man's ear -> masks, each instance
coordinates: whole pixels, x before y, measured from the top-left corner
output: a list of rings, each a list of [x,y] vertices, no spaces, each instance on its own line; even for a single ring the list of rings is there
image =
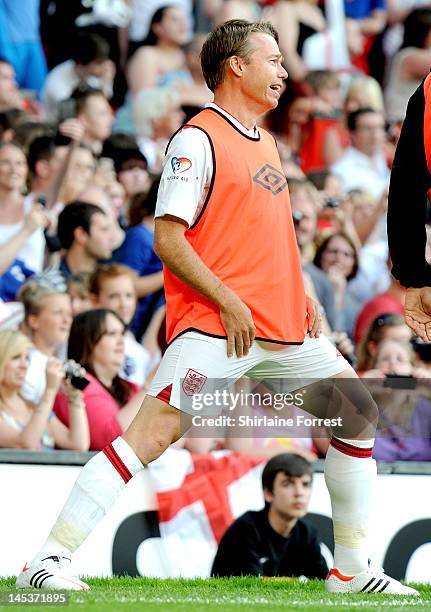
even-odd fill
[[[231,69],[235,76],[239,77],[243,77],[244,60],[238,56],[232,56],[228,58],[228,65],[230,69]]]
[[[32,314],[33,315],[29,315],[28,318],[27,323],[29,330],[33,331],[33,330],[37,331],[39,326],[38,322],[38,318],[36,315]]]
[[[273,493],[266,488],[264,488],[263,491],[265,502],[270,503],[272,503],[273,499]]]
[[[75,228],[74,233],[74,240],[77,244],[82,245],[86,243],[88,239],[88,233],[81,227],[79,226]]]

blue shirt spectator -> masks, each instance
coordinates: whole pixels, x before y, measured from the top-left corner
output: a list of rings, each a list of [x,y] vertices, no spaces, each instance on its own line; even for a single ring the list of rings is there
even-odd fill
[[[162,263],[154,251],[153,245],[154,237],[150,229],[143,224],[139,224],[127,230],[125,239],[122,245],[114,256],[115,260],[132,268],[140,277],[162,271]],[[145,322],[150,320],[153,313],[161,306],[165,303],[163,290],[160,290],[139,299],[136,313],[131,325],[131,329],[139,341],[146,326]]]
[[[386,0],[344,0],[345,16],[354,19],[363,19],[369,17],[373,11],[378,10],[386,10]]]

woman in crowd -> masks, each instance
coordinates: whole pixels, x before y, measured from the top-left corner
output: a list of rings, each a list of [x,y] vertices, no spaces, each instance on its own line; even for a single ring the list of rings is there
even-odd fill
[[[334,289],[336,323],[333,328],[337,331],[343,331],[352,337],[355,320],[361,305],[349,291],[349,283],[357,274],[359,263],[358,254],[355,243],[346,232],[337,231],[323,240],[317,249],[314,259],[314,264],[326,274]]]
[[[124,265],[115,263],[109,265],[99,266],[91,276],[89,282],[89,290],[95,307],[110,309],[117,313],[128,327],[132,320],[136,309],[137,299],[135,285],[136,275],[130,268]],[[136,340],[131,332],[127,329],[124,336],[125,348],[125,359],[121,375],[124,379],[143,387],[154,361],[149,352],[140,344]]]
[[[133,55],[128,66],[128,82],[131,95],[133,96],[143,89],[152,88],[158,86],[172,86],[180,83],[191,84],[192,80],[189,72],[186,67],[186,59],[183,47],[188,41],[189,36],[185,14],[180,7],[172,6],[163,6],[154,12],[151,22],[149,33],[143,44]]]
[[[42,271],[45,243],[43,229],[47,223],[47,218],[42,206],[33,203],[31,198],[24,199],[23,193],[26,183],[28,169],[26,157],[21,147],[13,142],[0,142],[0,275],[5,275],[13,265],[15,271],[15,283],[4,296],[7,299],[14,299],[14,294],[21,284],[16,278],[27,277],[33,273]],[[17,267],[21,270],[21,274],[16,273]]]
[[[357,371],[360,373],[371,369],[377,351],[377,347],[383,340],[390,339],[405,343],[409,342],[412,336],[412,332],[406,324],[402,315],[396,314],[381,314],[370,325],[365,335],[357,346]]]
[[[411,344],[392,339],[384,339],[377,345],[375,355],[371,363],[371,368],[361,376],[369,380],[370,390],[374,390],[373,395],[379,408],[379,425],[373,455],[376,460],[387,461],[398,461],[402,460],[425,461],[431,460],[431,397],[429,387],[430,371],[416,366],[415,356]]]
[[[73,321],[70,332],[67,357],[82,365],[86,371],[86,377],[91,383],[82,391],[90,429],[90,450],[101,450],[126,430],[136,414],[144,398],[145,390],[139,391],[137,385],[121,378],[120,373],[124,363],[124,335],[127,327],[117,313],[108,309],[96,309],[79,314]],[[61,391],[57,397],[54,409],[59,419],[67,425],[71,417],[68,399]]]
[[[55,446],[59,448],[82,451],[87,451],[89,447],[89,430],[81,392],[66,383],[66,391],[70,408],[70,426],[66,427],[52,412],[55,398],[64,376],[63,363],[51,356],[47,361],[45,370],[46,386],[43,396],[37,405],[27,402],[21,394],[28,365],[28,353],[32,346],[30,341],[22,332],[12,331],[1,331],[0,336],[0,448],[19,448],[31,450],[49,449]]]
[[[24,307],[24,319],[23,330],[31,340],[34,347],[30,352],[28,368],[23,389],[23,395],[26,400],[36,404],[40,402],[46,387],[45,370],[48,359],[54,356],[64,360],[66,343],[68,338],[72,318],[71,301],[69,295],[63,292],[63,288],[43,286],[36,281],[31,281],[22,287],[19,294],[19,298]]]

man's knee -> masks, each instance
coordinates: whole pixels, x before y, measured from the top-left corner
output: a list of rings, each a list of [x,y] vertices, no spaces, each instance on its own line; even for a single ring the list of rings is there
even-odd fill
[[[141,459],[147,463],[159,457],[171,444],[179,439],[189,428],[191,424],[191,417],[166,403],[151,396],[146,397],[138,413],[123,437],[132,447]]]

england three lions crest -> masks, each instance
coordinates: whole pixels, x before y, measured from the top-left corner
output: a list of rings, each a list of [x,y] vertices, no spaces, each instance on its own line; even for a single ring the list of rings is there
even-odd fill
[[[200,392],[204,385],[207,380],[207,377],[200,373],[192,369],[189,369],[183,381],[182,386],[183,390],[187,396],[191,396]]]

